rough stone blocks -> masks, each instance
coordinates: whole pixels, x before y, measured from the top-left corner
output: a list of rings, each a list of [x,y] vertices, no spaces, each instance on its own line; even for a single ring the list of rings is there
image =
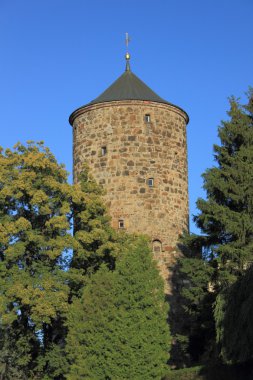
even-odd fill
[[[83,162],[87,162],[95,178],[106,190],[105,200],[109,208],[113,228],[123,228],[130,232],[145,234],[151,237],[154,255],[163,276],[166,281],[166,292],[170,293],[170,269],[175,263],[180,252],[177,246],[179,237],[184,230],[188,230],[188,191],[186,131],[187,115],[179,108],[168,104],[145,101],[130,100],[101,103],[83,107],[73,113],[73,140],[74,180],[77,181]]]

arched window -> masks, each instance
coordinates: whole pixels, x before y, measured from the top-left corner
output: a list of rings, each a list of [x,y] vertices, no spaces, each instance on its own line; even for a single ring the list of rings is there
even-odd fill
[[[157,240],[153,240],[153,252],[158,254],[158,253],[162,252],[162,245],[161,241],[156,239]]]

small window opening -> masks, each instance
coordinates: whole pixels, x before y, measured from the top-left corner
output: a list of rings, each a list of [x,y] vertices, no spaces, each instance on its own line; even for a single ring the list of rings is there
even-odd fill
[[[151,119],[150,114],[145,114],[145,118],[144,118],[146,123],[150,123],[151,121]]]
[[[118,228],[121,229],[125,228],[124,220],[123,219],[119,219],[118,224]]]
[[[102,156],[106,155],[107,151],[107,147],[106,146],[102,146],[101,149],[101,154]]]
[[[148,185],[149,187],[153,187],[154,185],[154,178],[149,178],[148,181]]]

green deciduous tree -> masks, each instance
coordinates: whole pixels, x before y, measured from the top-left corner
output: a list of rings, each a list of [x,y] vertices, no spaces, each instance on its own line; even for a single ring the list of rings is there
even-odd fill
[[[67,183],[67,173],[62,165],[58,164],[51,152],[41,143],[30,142],[25,146],[18,143],[14,149],[1,150],[0,159],[0,333],[0,376],[4,379],[52,379],[62,379],[67,367],[64,350],[67,329],[64,322],[73,295],[79,296],[89,274],[96,272],[104,262],[109,269],[113,269],[118,252],[128,239],[125,235],[117,234],[110,226],[110,221],[101,198],[103,192],[88,172],[88,168],[84,166],[79,183],[72,186]],[[74,236],[72,231],[73,217],[75,221]]]
[[[113,272],[104,267],[91,276],[80,299],[75,299],[70,310],[68,322],[69,332],[67,339],[67,350],[70,363],[70,370],[66,377],[70,380],[83,378],[92,379],[160,379],[166,371],[166,365],[170,343],[170,339],[167,322],[167,305],[164,299],[164,291],[163,284],[146,242],[141,239],[128,244],[128,248],[122,246],[122,252],[116,262],[116,268]]]
[[[29,378],[35,369],[39,355],[46,352],[53,343],[60,343],[62,334],[54,327],[59,326],[62,315],[67,309],[68,287],[65,281],[65,272],[61,269],[63,253],[73,246],[72,237],[69,231],[71,214],[70,204],[71,194],[71,188],[67,183],[67,175],[65,169],[57,163],[50,151],[41,144],[34,144],[32,142],[25,146],[17,144],[14,150],[7,149],[1,152],[0,159],[0,322],[1,330],[5,332],[1,338],[1,360],[5,360],[3,367],[6,379],[13,378],[12,372],[16,369],[19,374],[20,378]]]
[[[126,235],[117,233],[110,225],[110,218],[102,198],[104,191],[96,182],[85,164],[79,178],[79,182],[75,187],[72,199],[72,207],[74,219],[74,235],[75,241],[73,257],[70,266],[71,288],[73,293],[78,292],[83,286],[86,280],[86,276],[96,271],[102,263],[106,263],[109,269],[113,269],[115,264],[115,260],[122,245],[127,239]]]

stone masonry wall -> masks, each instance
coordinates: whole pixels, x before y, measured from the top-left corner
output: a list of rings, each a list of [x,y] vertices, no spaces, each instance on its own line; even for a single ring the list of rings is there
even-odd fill
[[[175,262],[176,257],[180,254],[177,248],[178,238],[184,230],[188,230],[188,190],[186,129],[187,117],[185,113],[177,107],[161,103],[145,101],[115,101],[87,106],[79,109],[73,114],[73,132],[74,180],[77,181],[84,161],[88,163],[95,178],[106,190],[105,200],[109,208],[114,228],[125,228],[127,231],[149,235],[153,243],[153,250],[163,277],[166,281],[166,292],[170,293],[170,268]]]

